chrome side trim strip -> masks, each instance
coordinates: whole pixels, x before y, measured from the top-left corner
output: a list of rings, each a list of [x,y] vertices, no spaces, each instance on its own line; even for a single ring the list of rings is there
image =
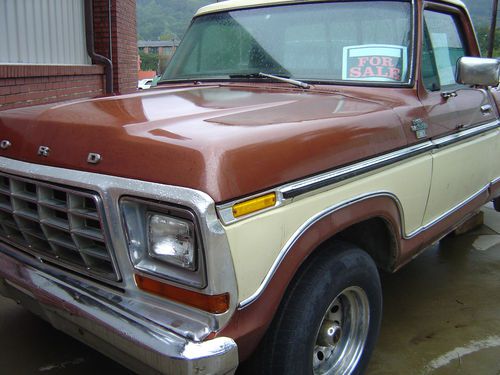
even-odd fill
[[[251,296],[240,302],[238,308],[241,309],[251,304],[261,296],[284,259],[288,254],[293,246],[298,240],[309,228],[320,220],[338,210],[370,198],[381,197],[385,196],[390,198],[396,203],[402,222],[402,237],[405,239],[410,239],[427,230],[456,211],[460,209],[469,203],[489,189],[490,185],[489,183],[464,201],[444,213],[437,218],[419,228],[407,235],[404,225],[404,213],[402,205],[397,196],[390,192],[386,191],[380,191],[364,194],[342,202],[328,208],[318,213],[309,219],[300,227],[296,231],[289,239],[280,251],[277,257],[273,263],[269,271],[257,290]]]
[[[455,134],[428,141],[399,150],[395,151],[331,171],[327,172],[269,190],[253,196],[239,199],[217,206],[217,211],[222,222],[226,225],[234,223],[276,208],[287,203],[292,199],[295,200],[306,196],[304,195],[317,190],[326,188],[334,184],[404,160],[432,150],[439,150],[450,145],[495,129],[500,127],[500,121],[494,121],[489,123],[463,130]],[[241,218],[234,218],[232,211],[233,205],[257,196],[263,195],[271,192],[275,192],[277,197],[277,204],[273,207],[255,213]]]
[[[297,199],[298,196],[302,196],[309,192],[328,187],[328,186],[393,163],[424,153],[433,149],[433,143],[429,141],[370,159],[348,166],[305,179],[301,181],[284,185],[274,190],[270,190],[221,205],[217,207],[218,213],[221,220],[226,225],[255,216],[274,209],[290,202],[292,198]],[[232,208],[237,203],[270,193],[276,192],[276,205],[272,207],[254,213],[241,218],[234,218]]]
[[[466,139],[480,134],[494,129],[500,126],[500,123],[497,121],[478,126],[473,128],[467,129],[451,135],[437,139],[432,141],[436,148],[441,148],[449,145]]]
[[[410,239],[428,229],[460,209],[469,203],[489,189],[491,183],[489,183],[486,185],[467,199],[453,207],[428,223],[422,226],[409,234],[404,236],[404,239]]]
[[[390,164],[412,157],[430,150],[437,149],[453,144],[494,129],[500,126],[499,121],[496,121],[461,131],[455,134],[429,141],[413,146],[377,157],[336,170],[303,180],[297,183],[290,184],[278,190],[282,192],[284,199],[293,198],[299,195],[342,181]]]
[[[285,199],[293,198],[313,190],[321,188],[359,175],[411,157],[429,151],[434,147],[432,142],[429,141],[400,150],[383,155],[329,172],[303,180],[299,182],[286,185],[279,189]]]
[[[288,254],[293,246],[297,241],[310,227],[323,218],[340,209],[355,203],[371,198],[385,196],[389,197],[397,203],[400,212],[402,212],[400,203],[397,197],[392,193],[384,191],[379,191],[361,195],[346,201],[341,202],[322,211],[310,218],[299,227],[282,248],[272,265],[269,271],[257,290],[252,295],[240,302],[238,308],[241,309],[251,304],[261,296],[284,259]]]

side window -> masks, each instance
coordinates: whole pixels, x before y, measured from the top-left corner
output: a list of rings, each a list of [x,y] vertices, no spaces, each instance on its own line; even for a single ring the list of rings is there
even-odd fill
[[[428,91],[440,91],[440,86],[439,79],[432,48],[427,30],[424,33],[423,43],[422,50],[422,78],[425,86]]]
[[[425,87],[432,92],[449,86],[456,85],[455,77],[456,69],[456,65],[459,58],[466,55],[466,51],[458,21],[453,15],[442,13],[436,11],[426,10],[424,14],[424,19],[425,23],[422,65],[422,71]]]

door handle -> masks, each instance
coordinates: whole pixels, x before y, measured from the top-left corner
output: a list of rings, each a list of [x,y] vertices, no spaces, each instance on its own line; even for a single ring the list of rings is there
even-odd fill
[[[484,105],[480,107],[481,113],[484,115],[491,113],[492,109],[492,106],[489,104],[485,105]]]

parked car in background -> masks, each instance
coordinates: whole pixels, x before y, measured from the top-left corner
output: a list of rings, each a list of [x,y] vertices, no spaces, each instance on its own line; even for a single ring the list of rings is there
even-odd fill
[[[138,89],[142,90],[143,89],[148,89],[151,87],[153,80],[153,78],[146,78],[148,79],[143,79],[138,81]]]

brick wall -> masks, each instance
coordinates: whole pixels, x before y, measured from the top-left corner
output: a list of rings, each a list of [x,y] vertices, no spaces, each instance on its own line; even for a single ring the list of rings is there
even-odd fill
[[[108,0],[93,0],[93,16],[94,38],[94,49],[96,53],[106,57],[110,59],[110,46],[109,29]]]
[[[115,93],[123,94],[136,91],[137,87],[138,74],[137,69],[137,48],[136,25],[136,0],[111,0],[111,36],[112,52],[110,55],[109,46],[109,27],[108,0],[93,0],[94,6],[94,38],[95,52],[111,59],[113,63],[113,89]]]
[[[112,14],[115,20],[115,28],[113,31],[113,64],[115,68],[114,75],[115,88],[118,92],[123,93],[131,92],[137,90],[137,53],[136,18],[136,0],[113,0],[113,12]]]
[[[102,66],[62,66],[0,65],[0,110],[50,103],[81,98],[92,97],[103,95],[104,81],[104,70]]]
[[[85,66],[29,65],[4,65],[0,64],[0,111],[8,109],[75,99],[101,96],[105,94],[105,76],[103,66],[94,64]],[[137,82],[137,53],[135,0],[111,0],[111,29],[113,73],[114,79],[113,91],[117,94],[132,92],[136,90]],[[108,0],[93,0],[94,10],[94,41],[96,53],[110,57],[109,44]]]

